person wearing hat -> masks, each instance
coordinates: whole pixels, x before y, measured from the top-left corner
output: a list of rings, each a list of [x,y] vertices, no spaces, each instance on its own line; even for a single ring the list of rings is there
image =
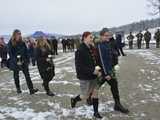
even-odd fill
[[[25,43],[22,39],[21,33],[20,30],[16,30],[18,29],[14,30],[13,34],[8,44],[9,60],[8,59],[9,67],[13,72],[14,78],[14,79],[17,91],[18,94],[22,93],[20,86],[19,75],[19,71],[22,71],[24,74],[26,79],[27,85],[29,89],[31,95],[39,91],[37,90],[39,89],[34,89],[29,72],[29,67],[28,69],[29,64],[29,60],[27,47]]]
[[[49,83],[53,78],[55,75],[55,67],[53,61],[53,55],[50,44],[48,42],[46,38],[42,37],[41,37],[37,39],[36,53],[36,57],[38,69],[41,77],[43,79],[43,83],[42,86],[43,86],[45,90],[47,95],[50,96],[54,96],[56,95],[52,92],[51,91],[49,87]]]
[[[119,91],[118,87],[118,83],[115,72],[115,67],[118,63],[117,58],[116,56],[115,58],[115,53],[113,52],[115,52],[113,47],[112,42],[113,37],[111,32],[110,32],[108,28],[103,28],[100,32],[100,41],[97,45],[97,49],[99,56],[99,65],[102,69],[102,75],[104,80],[110,85],[112,94],[115,102],[114,109],[114,110],[119,111],[123,113],[129,113],[129,110],[123,107],[120,101]],[[116,60],[117,62],[115,62]]]

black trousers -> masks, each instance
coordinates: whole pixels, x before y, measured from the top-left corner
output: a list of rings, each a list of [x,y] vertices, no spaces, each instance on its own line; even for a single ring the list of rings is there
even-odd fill
[[[25,76],[26,81],[27,83],[27,87],[28,85],[29,90],[33,90],[33,84],[30,77],[29,70],[27,65],[23,65],[21,68],[22,71]],[[14,79],[17,90],[20,90],[20,85],[19,74],[19,70],[15,70],[13,71],[14,77]]]
[[[43,85],[46,92],[49,92],[50,91],[49,84],[50,81],[44,80],[43,81]]]
[[[119,102],[120,100],[119,91],[118,87],[118,83],[117,79],[112,79],[106,82],[110,85],[110,87],[114,100],[116,101],[114,102]]]
[[[159,48],[160,41],[156,41],[156,48]]]
[[[123,51],[123,48],[121,47],[119,48],[118,49],[118,54],[119,56],[122,55],[124,56],[125,55]]]
[[[73,43],[71,46],[72,50],[73,52],[75,48],[75,47]]]
[[[36,62],[36,61],[35,57],[33,57],[31,59],[32,61],[32,65],[35,66]]]
[[[63,45],[63,51],[65,54],[67,46],[65,45]]]
[[[133,49],[133,41],[129,41],[129,49]]]
[[[54,55],[58,55],[58,47],[56,46],[53,47],[54,51]]]
[[[42,62],[44,63],[39,62],[37,63],[39,72],[41,77],[43,80],[43,84],[44,88],[46,91],[47,92],[51,91],[50,90],[49,86],[49,82],[52,80],[55,75],[55,67],[49,63],[47,62]],[[51,69],[48,69],[49,68]]]
[[[151,43],[147,42],[146,43],[146,49],[149,49],[150,48],[149,44]]]
[[[142,43],[140,39],[139,41],[138,39],[137,44],[138,49],[141,49],[141,43]]]

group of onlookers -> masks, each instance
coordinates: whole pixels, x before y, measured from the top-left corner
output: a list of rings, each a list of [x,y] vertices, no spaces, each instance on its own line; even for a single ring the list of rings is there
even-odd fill
[[[62,39],[62,42],[61,40],[63,51],[64,53],[68,51],[74,52],[75,48],[75,40],[73,39],[68,38],[66,39]]]

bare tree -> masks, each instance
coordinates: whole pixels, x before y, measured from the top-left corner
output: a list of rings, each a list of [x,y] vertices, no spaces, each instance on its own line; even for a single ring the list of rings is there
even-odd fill
[[[159,15],[160,18],[160,0],[146,0],[149,2],[148,7],[152,8],[153,11],[149,14],[153,15]]]

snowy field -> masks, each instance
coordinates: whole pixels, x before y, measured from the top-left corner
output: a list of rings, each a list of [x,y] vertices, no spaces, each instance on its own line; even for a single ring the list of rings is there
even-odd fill
[[[0,69],[0,120],[89,120],[93,119],[92,117],[93,111],[92,107],[85,105],[85,103],[79,103],[75,109],[71,109],[70,104],[70,98],[80,93],[79,81],[76,77],[74,63],[74,53],[65,53],[67,54],[60,53],[58,57],[54,60],[56,67],[56,75],[52,82],[50,86],[52,90],[56,93],[56,97],[48,97],[45,93],[42,87],[42,81],[40,77],[36,67],[30,67],[30,72],[34,86],[41,90],[36,94],[31,96],[28,91],[24,77],[22,73],[20,75],[21,85],[23,90],[23,94],[17,95],[12,76],[12,72],[6,69]],[[121,69],[118,73],[120,94],[121,94],[121,100],[124,105],[130,109],[130,115],[125,115],[120,113],[113,110],[114,102],[108,84],[105,84],[100,90],[100,109],[99,107],[100,113],[104,116],[103,120],[159,120],[160,118],[160,82],[160,49],[145,50],[125,50],[128,56],[124,57],[120,57],[120,65]]]

